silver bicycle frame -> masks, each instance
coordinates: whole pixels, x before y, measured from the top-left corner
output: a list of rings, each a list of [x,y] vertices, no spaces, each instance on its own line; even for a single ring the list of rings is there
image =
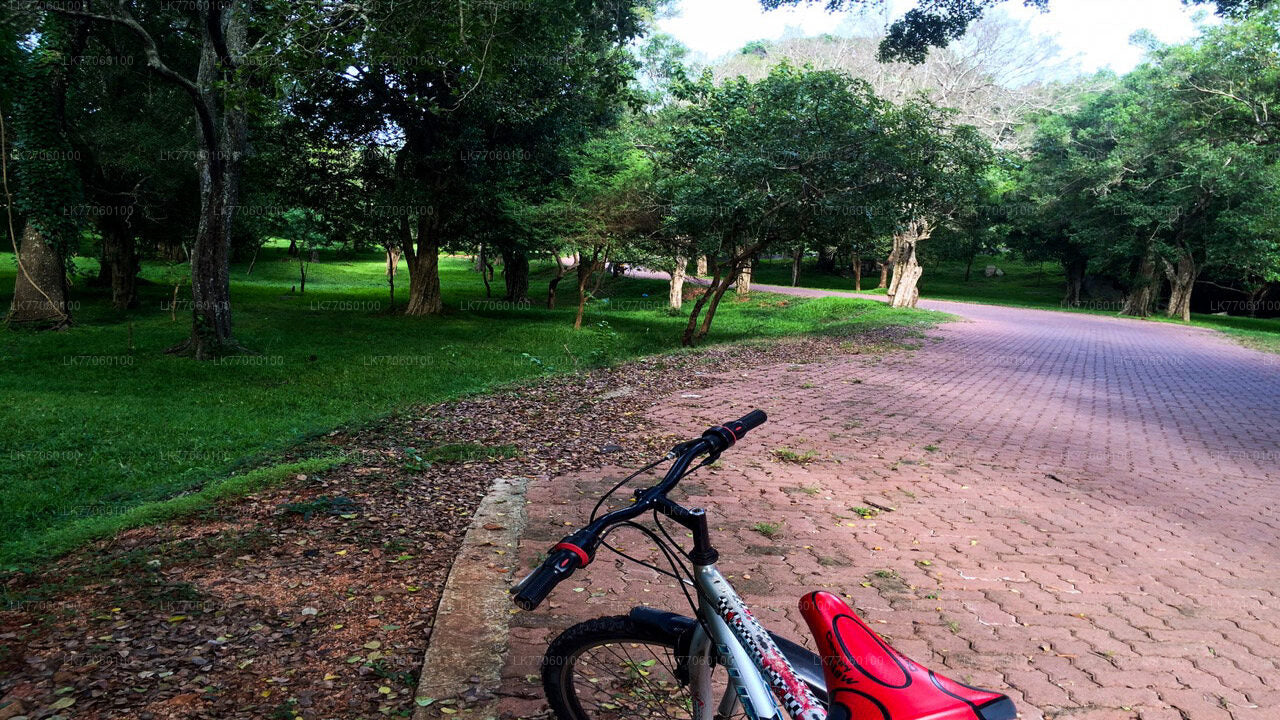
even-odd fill
[[[694,720],[712,720],[729,716],[739,703],[751,720],[773,720],[785,717],[774,696],[782,698],[788,715],[795,720],[825,720],[826,712],[804,683],[798,679],[792,667],[764,628],[755,619],[727,580],[713,564],[695,567],[695,581],[699,598],[698,615],[702,621],[696,630],[689,651],[690,685]],[[717,703],[711,681],[711,670],[717,662],[724,665],[728,678],[726,690]]]

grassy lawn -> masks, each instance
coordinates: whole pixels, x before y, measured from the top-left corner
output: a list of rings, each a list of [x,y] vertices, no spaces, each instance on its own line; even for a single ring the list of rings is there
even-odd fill
[[[341,425],[364,423],[410,405],[431,403],[496,385],[654,353],[676,351],[684,318],[665,313],[666,283],[629,279],[608,282],[588,309],[584,330],[572,331],[573,299],[562,293],[561,310],[486,304],[482,282],[463,257],[441,259],[446,312],[442,318],[411,318],[389,312],[383,257],[375,253],[347,259],[329,255],[311,266],[304,297],[290,292],[297,283],[297,267],[278,245],[264,249],[249,277],[243,264],[232,269],[234,323],[239,341],[261,354],[204,364],[163,354],[164,349],[187,335],[191,315],[179,305],[176,322],[169,317],[172,275],[183,276],[185,267],[146,266],[140,308],[123,314],[111,311],[104,294],[77,278],[75,325],[63,333],[0,329],[0,494],[0,569],[37,562],[94,537],[161,516],[165,507],[183,509],[269,480],[275,474],[314,470],[336,461],[332,458],[283,458],[285,450]],[[943,316],[935,313],[893,311],[875,302],[833,299],[800,300],[757,293],[747,302],[726,302],[717,316],[711,339],[726,342],[810,332],[839,333],[886,325],[931,324]],[[16,266],[11,253],[0,259],[0,302],[8,307]],[[536,298],[545,293],[546,270],[534,274],[530,293]],[[407,271],[402,269],[396,285],[407,289]]]
[[[991,304],[1116,316],[1116,309],[1109,307],[1065,307],[1061,304],[1065,280],[1060,266],[1055,263],[1030,263],[1005,257],[980,257],[975,260],[970,280],[964,281],[964,262],[939,262],[926,265],[920,283],[921,298]],[[1201,314],[1193,314],[1191,324],[1219,330],[1247,346],[1270,352],[1280,353],[1280,317],[1267,319]],[[798,285],[807,288],[839,290],[849,292],[853,290],[852,279],[817,271],[809,258],[802,268]],[[791,282],[791,264],[787,259],[763,261],[752,276],[757,283],[789,286]],[[885,290],[875,290],[879,275],[866,275],[863,279],[864,294],[883,295]],[[995,265],[1006,273],[1003,277],[985,277],[983,270],[989,264]],[[1182,324],[1180,320],[1157,315],[1147,320]]]

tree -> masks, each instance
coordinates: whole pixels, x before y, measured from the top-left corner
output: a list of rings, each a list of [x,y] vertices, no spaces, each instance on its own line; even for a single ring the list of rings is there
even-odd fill
[[[686,105],[670,118],[671,128],[660,148],[659,193],[669,210],[664,235],[675,243],[675,256],[708,255],[711,278],[709,291],[697,298],[681,341],[689,346],[707,335],[722,297],[753,257],[807,229],[847,220],[853,209],[863,209],[863,218],[876,219],[876,213],[864,211],[887,197],[876,168],[888,137],[879,129],[883,104],[865,83],[831,71],[799,71],[783,63],[758,83],[739,78],[717,85],[709,72],[683,89]]]
[[[850,35],[787,38],[768,42],[757,42],[713,68],[719,78],[741,75],[757,80],[767,74],[769,68],[783,61],[819,69],[834,69],[867,80],[880,98],[900,103],[924,94],[938,106],[955,110],[952,122],[976,126],[998,149],[1015,149],[1024,139],[1020,131],[1032,114],[1071,109],[1075,94],[1053,79],[1070,69],[1054,39],[1033,33],[1029,21],[1019,21],[1003,13],[994,13],[976,22],[962,39],[930,54],[922,63],[881,62],[875,53],[884,33],[878,25],[861,26]]]
[[[942,224],[956,221],[978,204],[984,175],[992,159],[990,146],[972,126],[953,126],[945,119],[948,113],[925,101],[912,101],[896,108],[887,116],[885,123],[889,139],[886,186],[892,188],[896,213],[890,260],[893,274],[887,293],[892,307],[915,307],[919,296],[918,285],[923,269],[919,262],[920,244],[928,240]]]
[[[119,27],[132,37],[132,45],[143,55],[148,69],[187,95],[196,118],[196,162],[199,179],[200,215],[190,254],[193,318],[191,336],[168,351],[206,360],[242,350],[232,331],[229,271],[233,217],[239,200],[242,166],[247,152],[249,115],[252,102],[254,69],[275,66],[268,58],[283,46],[284,27],[301,22],[306,15],[272,3],[273,16],[250,0],[181,4],[143,0],[122,0],[114,4],[87,2],[78,8],[66,3],[48,5],[50,12]]]
[[[8,35],[1,67],[13,81],[14,92],[4,94],[5,107],[0,108],[1,144],[5,145],[3,184],[8,230],[19,263],[14,295],[7,321],[60,328],[70,322],[66,282],[67,266],[76,247],[84,215],[83,190],[73,162],[74,152],[68,137],[66,107],[69,66],[62,59],[83,46],[84,36],[73,24],[55,17],[32,15],[25,28],[8,24],[0,25],[0,32]],[[16,191],[9,188],[9,151],[11,146]],[[19,247],[14,211],[25,220]],[[19,41],[19,32],[35,34],[31,44]]]
[[[630,144],[626,130],[616,130],[589,141],[583,146],[569,181],[569,195],[564,199],[572,220],[566,239],[578,260],[576,268],[578,305],[574,328],[580,330],[587,298],[587,286],[593,275],[603,269],[606,258],[624,255],[623,249],[657,232],[660,219],[652,203],[653,164],[645,153]]]
[[[1275,218],[1277,146],[1274,125],[1267,109],[1279,100],[1276,10],[1207,30],[1202,38],[1185,45],[1156,49],[1151,61],[1068,117],[1043,121],[1030,168],[1041,175],[1044,214],[1030,233],[1062,248],[1064,261],[1082,266],[1092,258],[1103,271],[1115,273],[1128,290],[1122,313],[1143,316],[1155,313],[1165,281],[1170,288],[1166,314],[1189,321],[1195,285],[1205,270],[1254,266],[1253,278],[1270,277],[1269,271],[1254,264],[1256,258],[1274,258],[1277,239]],[[1069,266],[1069,276],[1078,289],[1078,280]]]
[[[569,150],[612,115],[629,79],[632,62],[625,45],[641,33],[651,3],[627,1],[564,3],[540,0],[530,4],[479,3],[445,4],[423,1],[380,5],[371,23],[343,36],[327,49],[327,72],[305,79],[307,85],[296,104],[296,112],[316,118],[326,131],[364,145],[389,136],[394,139],[398,244],[410,269],[410,294],[406,314],[427,315],[441,312],[438,254],[444,247],[498,247],[503,257],[508,300],[523,301],[528,297],[528,250],[520,235],[524,204],[545,202],[569,172]]]

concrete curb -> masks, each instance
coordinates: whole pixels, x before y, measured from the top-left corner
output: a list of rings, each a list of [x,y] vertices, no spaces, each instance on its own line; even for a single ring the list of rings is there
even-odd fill
[[[507,592],[517,571],[517,543],[526,523],[525,498],[528,478],[499,478],[481,502],[470,525],[449,574],[436,613],[434,625],[416,693],[415,720],[443,717],[494,718],[495,690],[499,687],[501,671],[508,647],[508,631],[512,605]]]

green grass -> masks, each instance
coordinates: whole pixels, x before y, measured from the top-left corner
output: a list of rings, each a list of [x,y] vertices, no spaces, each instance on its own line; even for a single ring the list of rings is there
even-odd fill
[[[751,529],[769,539],[774,539],[781,534],[782,522],[772,522],[762,521],[754,524]]]
[[[921,299],[946,300],[1115,316],[1118,308],[1066,307],[1062,305],[1065,283],[1061,267],[1055,263],[1030,263],[1009,257],[980,256],[975,260],[969,281],[964,280],[965,263],[958,261],[945,261],[926,264],[920,283]],[[1218,330],[1247,346],[1280,354],[1280,318],[1254,318],[1193,313],[1191,325]],[[811,258],[802,267],[798,285],[805,288],[853,291],[853,279],[816,271]],[[791,260],[768,260],[760,263],[752,275],[756,283],[789,286],[791,282]],[[863,294],[884,295],[885,291],[874,289],[879,275],[863,275]],[[984,268],[989,264],[995,265],[1006,273],[1003,277],[985,277]],[[1181,324],[1181,320],[1157,315],[1146,320]]]
[[[244,483],[261,465],[278,463],[281,452],[338,427],[369,422],[406,406],[432,403],[503,384],[677,349],[683,319],[664,312],[665,283],[630,279],[607,282],[600,294],[609,298],[589,305],[584,330],[574,332],[570,298],[556,311],[486,304],[482,282],[464,258],[441,258],[446,315],[438,318],[407,317],[389,312],[383,258],[378,253],[344,258],[325,253],[310,269],[305,296],[291,293],[298,271],[278,244],[262,250],[250,277],[244,264],[232,267],[233,312],[237,339],[260,354],[204,364],[162,352],[189,333],[190,313],[179,308],[176,321],[170,320],[171,279],[185,275],[185,267],[145,266],[140,308],[123,314],[111,311],[105,295],[78,276],[72,292],[75,325],[64,332],[0,329],[0,521],[0,568],[35,564],[85,541],[134,524],[165,502],[204,502]],[[895,311],[873,302],[832,299],[798,300],[758,294],[745,303],[727,299],[716,319],[711,339],[722,342],[813,332],[838,334],[891,325],[937,323],[941,314]],[[16,266],[11,253],[0,257],[0,287],[10,294]],[[533,277],[531,295],[545,293],[546,269]],[[454,453],[422,462],[466,460],[466,450]],[[403,268],[397,281],[400,304],[409,280]],[[92,273],[97,265],[87,260],[82,270]]]
[[[777,448],[772,453],[775,459],[781,462],[793,464],[804,465],[811,463],[817,458],[817,454],[811,450],[802,453],[788,448]]]

